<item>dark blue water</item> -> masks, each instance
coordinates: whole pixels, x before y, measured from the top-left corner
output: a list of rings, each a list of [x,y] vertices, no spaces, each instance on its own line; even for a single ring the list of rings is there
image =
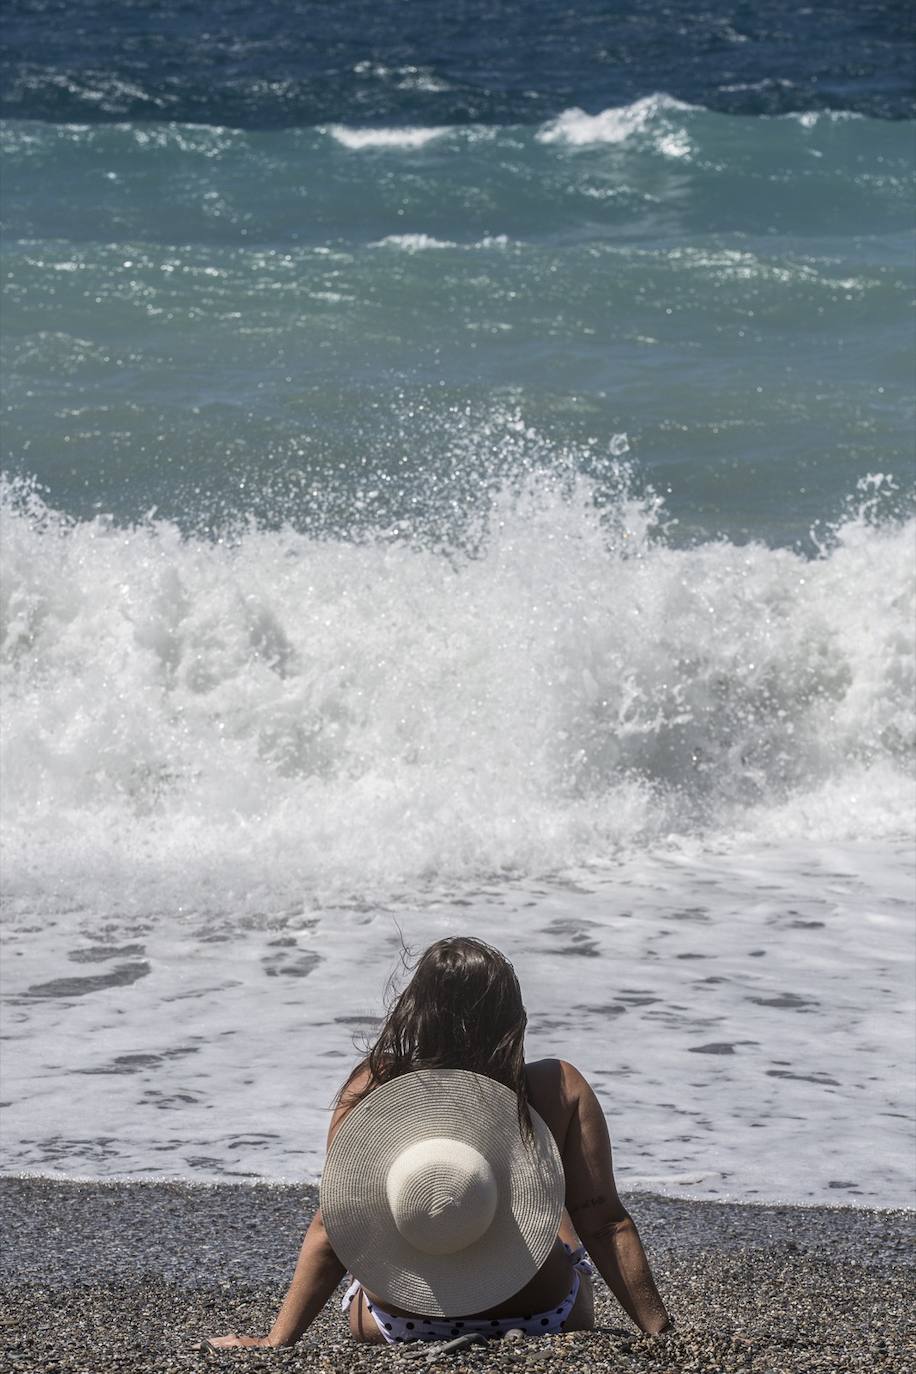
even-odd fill
[[[310,125],[327,120],[368,123],[531,123],[575,105],[594,113],[660,91],[713,110],[739,114],[774,114],[817,109],[841,109],[884,118],[910,117],[916,108],[913,7],[895,0],[845,0],[801,6],[792,0],[766,0],[765,4],[638,0],[445,0],[349,0],[345,3],[311,3],[307,0],[213,0],[77,0],[6,0],[3,33],[0,114],[53,121],[169,120],[257,128]]]

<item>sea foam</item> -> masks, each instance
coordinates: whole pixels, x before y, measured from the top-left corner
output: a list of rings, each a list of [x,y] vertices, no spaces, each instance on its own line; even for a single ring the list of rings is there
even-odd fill
[[[406,150],[419,149],[436,140],[441,139],[453,132],[451,126],[433,127],[358,128],[339,125],[329,125],[326,131],[337,142],[346,148],[354,151],[369,150]]]
[[[697,109],[666,94],[652,94],[625,106],[609,108],[593,116],[578,108],[567,109],[539,129],[537,137],[538,142],[562,144],[575,147],[624,144],[636,135],[651,133],[659,150],[677,157],[685,155],[690,146],[685,130],[671,118]]]
[[[621,494],[616,505],[599,507],[584,477],[565,485],[534,475],[494,495],[473,548],[436,549],[381,534],[353,542],[256,527],[230,537],[194,539],[155,519],[130,528],[64,519],[17,488],[5,494],[2,604],[7,898],[19,905],[54,905],[57,892],[91,903],[103,891],[129,904],[258,905],[266,890],[323,900],[421,889],[428,881],[463,884],[486,875],[534,876],[696,836],[721,845],[736,837],[781,838],[803,819],[824,840],[905,835],[912,801],[914,655],[911,620],[913,524],[880,526],[853,512],[813,561],[785,549],[715,542],[677,549],[665,539],[658,503]]]

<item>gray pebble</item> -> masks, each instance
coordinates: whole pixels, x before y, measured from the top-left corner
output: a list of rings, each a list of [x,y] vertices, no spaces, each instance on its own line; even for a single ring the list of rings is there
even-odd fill
[[[0,1270],[0,1367],[12,1374],[174,1374],[211,1370],[295,1370],[307,1374],[368,1374],[417,1368],[398,1349],[353,1344],[334,1298],[301,1342],[289,1350],[198,1351],[193,1346],[206,1334],[267,1331],[285,1287],[315,1198],[308,1188],[186,1186],[174,1184],[77,1184],[0,1178],[0,1219],[5,1239]],[[701,1203],[645,1195],[628,1199],[677,1327],[659,1338],[621,1331],[627,1319],[599,1281],[597,1287],[595,1332],[495,1341],[438,1358],[429,1369],[449,1371],[565,1370],[572,1374],[816,1374],[859,1374],[863,1369],[889,1374],[916,1364],[910,1320],[912,1214],[847,1208],[802,1208]]]

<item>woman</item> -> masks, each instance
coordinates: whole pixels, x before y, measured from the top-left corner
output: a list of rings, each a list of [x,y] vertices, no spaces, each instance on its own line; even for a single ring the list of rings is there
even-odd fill
[[[375,1092],[409,1074],[462,1070],[499,1084],[513,1093],[522,1137],[544,1122],[559,1154],[566,1206],[545,1258],[531,1278],[512,1295],[468,1313],[454,1329],[485,1329],[496,1335],[513,1325],[529,1328],[534,1313],[545,1331],[590,1329],[594,1324],[592,1287],[583,1258],[584,1248],[627,1314],[644,1333],[661,1333],[671,1324],[652,1277],[636,1228],[618,1196],[613,1175],[611,1148],[603,1113],[589,1084],[571,1064],[555,1059],[524,1062],[526,1015],[514,969],[503,955],[475,938],[461,937],[439,940],[423,954],[407,987],[398,997],[372,1049],[341,1090],[327,1135],[329,1150],[345,1118]],[[269,1334],[261,1337],[231,1335],[212,1339],[213,1346],[281,1346],[295,1343],[321,1310],[345,1274],[345,1267],[334,1250],[320,1208],[307,1230],[291,1285]],[[353,1338],[376,1343],[445,1334],[426,1314],[397,1306],[385,1292],[368,1292],[356,1281],[345,1299]]]

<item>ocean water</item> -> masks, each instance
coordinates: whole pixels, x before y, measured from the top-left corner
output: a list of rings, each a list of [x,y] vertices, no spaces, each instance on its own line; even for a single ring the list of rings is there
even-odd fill
[[[528,996],[531,1053],[568,1056],[593,1079],[609,1116],[621,1184],[692,1196],[899,1205],[912,1201],[914,801],[913,129],[907,21],[897,5],[768,6],[764,20],[733,6],[404,6],[398,27],[380,7],[149,7],[16,3],[8,5],[2,87],[4,305],[2,375],[3,1168],[74,1177],[314,1178],[320,1170],[327,1105],[377,1018],[401,948],[468,931],[509,952]]]

